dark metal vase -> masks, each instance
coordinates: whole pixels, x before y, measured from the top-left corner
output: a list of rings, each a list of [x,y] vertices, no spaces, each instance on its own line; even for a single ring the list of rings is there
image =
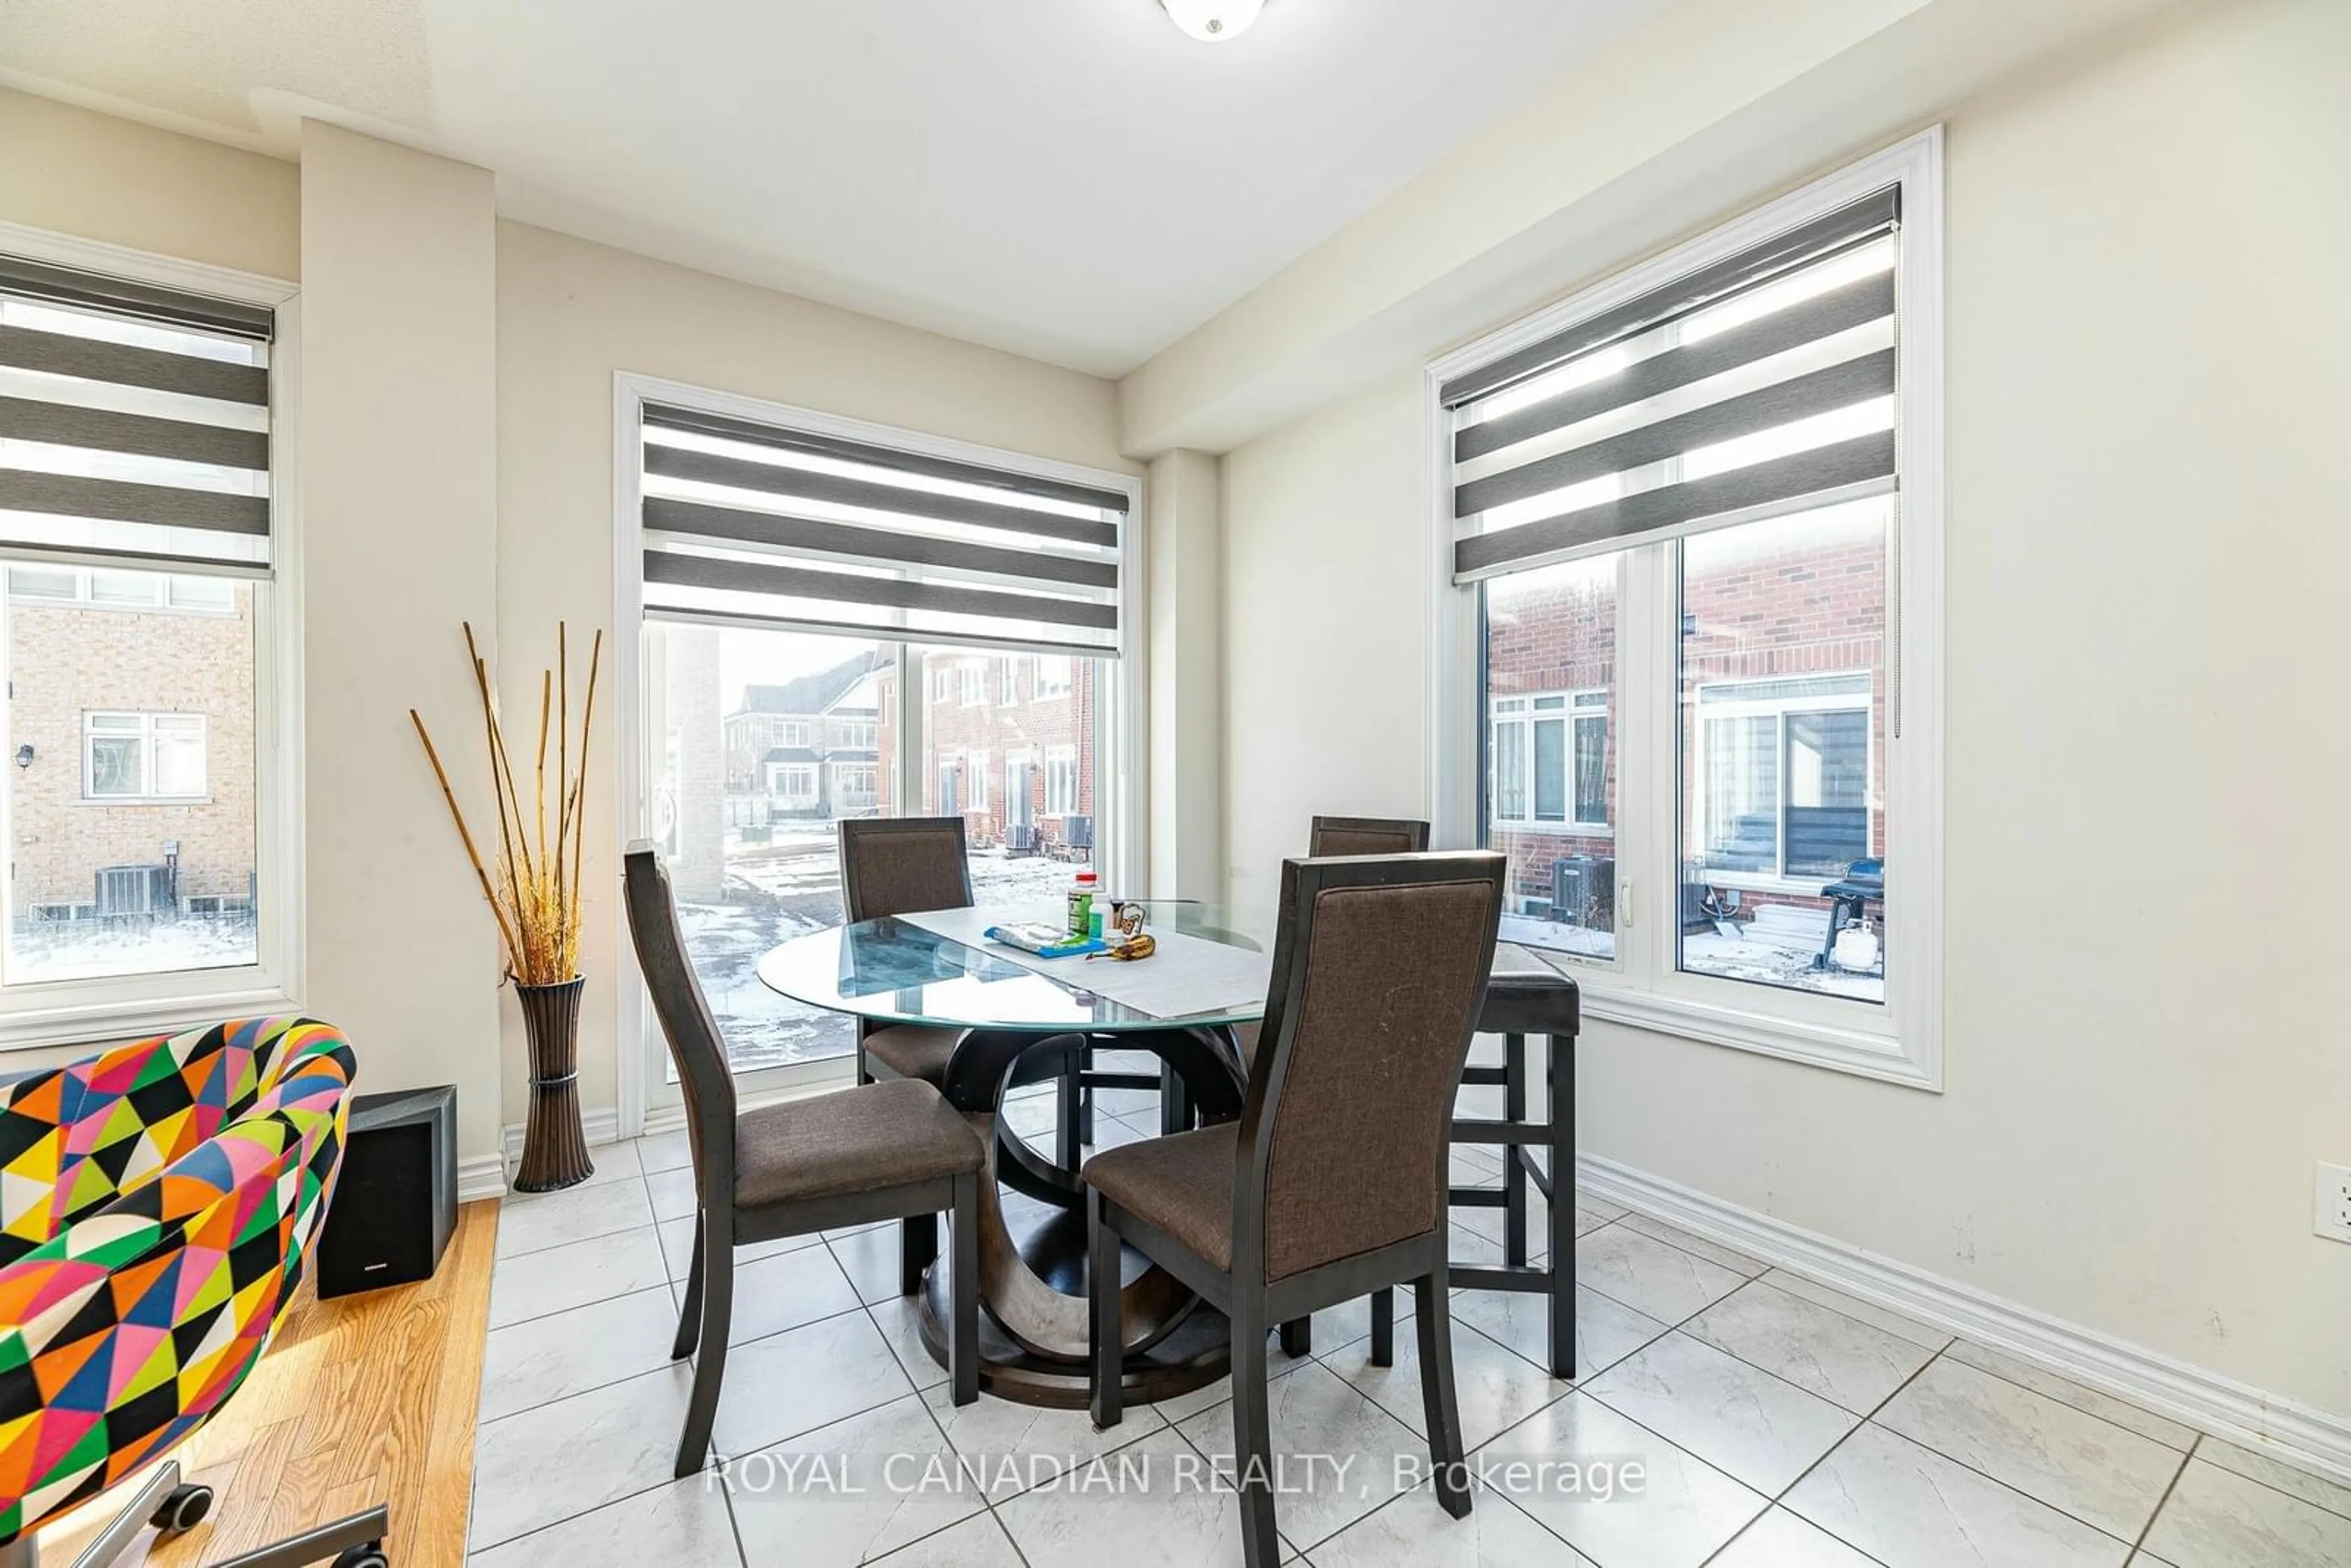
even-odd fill
[[[569,1187],[586,1180],[594,1172],[586,1144],[578,1095],[578,1027],[584,977],[557,985],[515,985],[527,1029],[530,1072],[530,1097],[522,1155],[513,1185],[517,1191],[535,1194]]]

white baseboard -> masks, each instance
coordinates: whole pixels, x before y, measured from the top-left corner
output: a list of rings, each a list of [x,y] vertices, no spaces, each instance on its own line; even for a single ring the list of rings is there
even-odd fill
[[[458,1169],[458,1198],[461,1203],[490,1198],[502,1198],[507,1193],[507,1160],[499,1155],[486,1155],[460,1160]]]
[[[2029,1361],[2069,1378],[2215,1435],[2351,1481],[2351,1416],[2321,1410],[1813,1232],[1598,1156],[1584,1154],[1576,1159],[1579,1188],[1834,1288]]]

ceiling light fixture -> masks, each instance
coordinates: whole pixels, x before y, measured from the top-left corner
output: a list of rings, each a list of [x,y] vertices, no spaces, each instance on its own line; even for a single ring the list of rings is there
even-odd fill
[[[1264,0],[1159,0],[1168,16],[1182,31],[1196,40],[1213,43],[1228,41],[1238,36],[1256,21],[1263,7]]]

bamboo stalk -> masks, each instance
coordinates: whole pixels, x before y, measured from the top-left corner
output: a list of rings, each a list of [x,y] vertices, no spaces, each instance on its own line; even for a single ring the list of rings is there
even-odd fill
[[[469,860],[496,917],[503,943],[511,961],[518,953],[518,946],[489,878],[427,728],[417,711],[411,708],[410,716],[425,750]]]
[[[527,802],[517,781],[489,670],[468,623],[463,628],[479,702],[498,819],[498,858],[486,863],[420,714],[411,715],[486,901],[491,904],[513,977],[524,984],[559,984],[576,977],[580,945],[589,747],[601,662],[601,631],[593,641],[575,768],[569,725],[568,628],[559,622],[559,667],[542,673],[539,735],[534,762],[534,796]],[[555,834],[549,841],[547,757],[551,727],[557,750]]]

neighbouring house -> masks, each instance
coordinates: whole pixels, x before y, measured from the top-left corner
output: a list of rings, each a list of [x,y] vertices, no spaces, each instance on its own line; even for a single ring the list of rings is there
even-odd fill
[[[1884,856],[1886,555],[1884,514],[1876,503],[1856,503],[1763,528],[1700,537],[1685,543],[1680,643],[1682,920],[1701,926],[1708,905],[1802,934],[1827,915],[1823,889],[1844,878],[1852,862]],[[1493,590],[1488,612],[1486,687],[1489,842],[1512,856],[1512,915],[1605,932],[1614,929],[1618,778],[1616,557],[1605,556],[1530,572]]]
[[[1061,655],[938,653],[925,660],[925,796],[927,810],[963,817],[972,843],[1091,861],[1094,845],[1099,667],[1097,662]]]
[[[19,563],[6,568],[9,688],[5,745],[13,848],[8,907],[18,936],[37,932],[70,946],[73,929],[112,922],[251,921],[256,868],[255,654],[251,587],[228,579]]]
[[[871,649],[819,672],[779,685],[747,685],[739,706],[721,721],[726,775],[726,826],[761,831],[788,819],[827,820],[872,814],[887,797],[889,747],[885,736],[893,732],[894,666],[888,653]]]

